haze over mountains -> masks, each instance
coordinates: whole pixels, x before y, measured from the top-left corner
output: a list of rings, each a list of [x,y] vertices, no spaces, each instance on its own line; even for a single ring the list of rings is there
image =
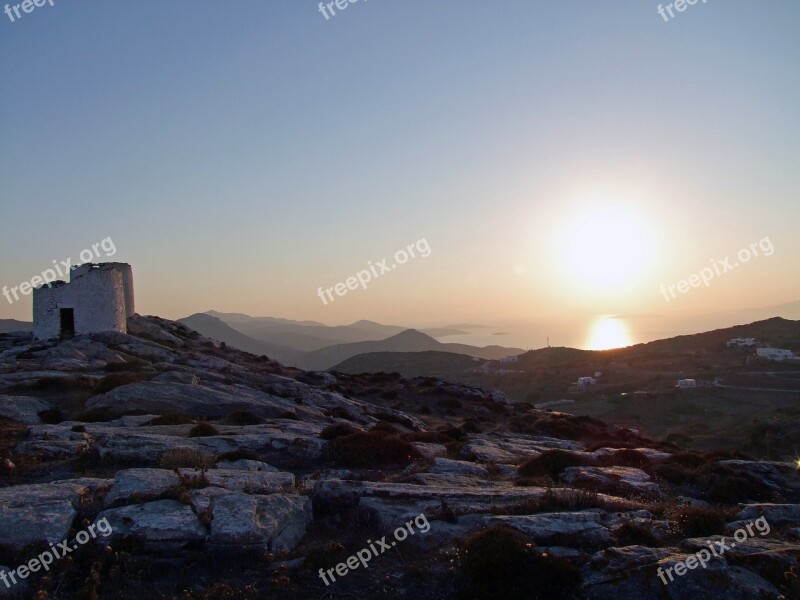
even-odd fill
[[[329,326],[313,321],[297,321],[268,317],[251,317],[244,314],[210,311],[192,315],[179,321],[207,336],[246,351],[267,355],[291,366],[315,370],[326,370],[353,356],[376,352],[409,352],[440,351],[491,360],[522,353],[524,349],[494,345],[482,347],[453,343],[441,343],[434,338],[460,335],[466,333],[457,327],[425,329],[420,331],[363,320],[344,326]]]

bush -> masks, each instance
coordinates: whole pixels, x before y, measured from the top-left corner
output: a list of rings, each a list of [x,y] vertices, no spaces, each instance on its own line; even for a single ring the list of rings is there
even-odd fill
[[[678,529],[683,537],[693,537],[710,536],[724,533],[726,522],[725,514],[720,509],[695,506],[679,506],[670,516],[675,522]]]
[[[326,427],[320,432],[319,437],[325,440],[331,440],[362,431],[348,423],[336,423]]]
[[[155,418],[143,424],[142,426],[163,426],[176,425],[193,424],[194,420],[186,415],[179,413],[170,412]]]
[[[348,553],[346,549],[341,543],[335,541],[331,541],[326,543],[316,543],[312,545],[305,554],[305,565],[313,571],[323,568],[327,569],[340,562],[344,562],[348,558]]]
[[[651,462],[646,455],[639,451],[627,448],[618,450],[614,453],[600,459],[599,464],[602,466],[621,466],[642,469],[650,465]]]
[[[680,452],[670,456],[663,461],[662,464],[677,465],[689,468],[696,468],[702,465],[706,462],[705,458],[699,455],[686,452]]]
[[[538,600],[557,598],[572,598],[581,583],[580,571],[565,560],[536,554],[534,550],[535,545],[526,536],[511,528],[495,526],[473,535],[464,544],[461,568],[468,582],[468,596],[477,600],[501,598],[527,598]]]
[[[385,431],[374,431],[360,432],[335,438],[329,443],[329,451],[332,458],[345,466],[361,468],[373,468],[392,465],[405,466],[422,457],[412,444],[394,435],[387,435]]]
[[[508,515],[526,515],[555,512],[571,512],[580,511],[592,508],[606,508],[600,501],[599,493],[590,491],[565,488],[548,488],[545,494],[540,498],[530,499],[515,505],[495,508],[490,511],[495,514]],[[529,482],[532,480],[521,480]]]
[[[265,421],[259,417],[248,411],[237,411],[230,414],[219,423],[231,426],[242,426],[263,424]]]
[[[402,432],[389,423],[384,421],[380,421],[373,425],[370,429],[371,432],[382,433],[388,435],[398,435]]]
[[[437,400],[437,404],[440,408],[453,410],[463,408],[463,405],[461,401],[455,398],[440,398]]]
[[[58,409],[46,409],[38,413],[39,418],[41,419],[44,424],[56,424],[60,423],[64,420],[63,413]]]
[[[569,467],[584,466],[585,462],[581,456],[569,451],[555,449],[546,451],[539,455],[523,462],[518,468],[519,473],[526,477],[535,477],[545,475],[549,476],[552,480],[557,480],[560,473]]]
[[[660,464],[653,469],[653,473],[658,477],[660,477],[671,483],[678,485],[686,484],[695,480],[696,474],[694,470],[686,468],[676,464]]]
[[[159,463],[160,467],[167,469],[182,468],[195,468],[206,469],[215,463],[216,457],[210,454],[204,453],[197,450],[185,449],[176,449],[167,451],[161,455]]]
[[[697,470],[697,482],[703,490],[705,499],[715,503],[732,504],[754,501],[770,501],[774,499],[774,491],[760,479],[743,470],[734,468],[728,465],[710,464]]]
[[[216,428],[206,421],[202,421],[195,425],[189,432],[188,437],[192,438],[195,437],[206,437],[218,435],[218,431]]]
[[[657,547],[660,545],[658,541],[647,527],[634,524],[630,522],[625,522],[615,531],[615,545],[622,547],[635,545],[651,547]]]
[[[100,407],[100,408],[85,410],[77,414],[74,420],[87,423],[104,422],[115,420],[108,407]]]

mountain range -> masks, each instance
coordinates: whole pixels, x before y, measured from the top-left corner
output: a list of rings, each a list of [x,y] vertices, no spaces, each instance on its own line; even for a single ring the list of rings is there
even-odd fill
[[[178,320],[206,336],[255,354],[265,354],[287,365],[313,370],[328,369],[356,355],[378,352],[415,352],[438,351],[491,360],[522,353],[524,349],[494,345],[482,347],[453,343],[441,343],[434,338],[464,334],[460,328],[448,327],[417,330],[362,320],[349,325],[329,326],[313,321],[296,321],[267,317],[252,317],[243,314],[208,311]]]

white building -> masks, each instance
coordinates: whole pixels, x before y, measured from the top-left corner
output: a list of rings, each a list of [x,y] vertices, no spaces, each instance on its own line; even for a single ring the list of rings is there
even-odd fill
[[[77,335],[110,331],[127,332],[127,317],[134,314],[133,280],[131,266],[125,263],[109,263],[95,264],[87,263],[70,269],[70,283],[58,281],[35,288],[33,294],[34,338],[39,340],[65,338]]]
[[[598,382],[595,378],[591,377],[581,377],[577,379],[577,384],[583,386],[594,385]]]
[[[777,361],[781,361],[794,358],[794,354],[791,350],[774,348],[759,348],[756,350],[757,356],[771,360]]]
[[[501,358],[499,361],[502,364],[507,364],[514,363],[518,362],[518,356],[516,355],[512,355]]]
[[[683,380],[678,380],[677,385],[679,388],[684,389],[697,387],[697,383],[695,379],[681,379]]]
[[[731,338],[727,343],[727,348],[735,348],[750,347],[755,346],[756,342],[755,338]]]

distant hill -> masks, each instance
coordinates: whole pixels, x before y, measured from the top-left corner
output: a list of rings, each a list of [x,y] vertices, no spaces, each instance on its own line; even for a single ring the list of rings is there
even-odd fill
[[[616,361],[627,361],[631,362],[662,359],[676,359],[680,357],[725,350],[729,339],[753,337],[760,343],[768,343],[773,346],[800,351],[800,322],[774,317],[763,321],[700,333],[683,335],[622,348],[600,351],[592,351],[569,348],[544,348],[526,352],[519,357],[516,368],[531,369],[590,365],[599,366]]]
[[[349,325],[330,326],[314,321],[295,321],[287,319],[268,317],[252,317],[239,313],[223,313],[215,311],[209,311],[205,313],[221,320],[234,329],[253,339],[286,347],[303,352],[311,352],[329,346],[357,342],[383,340],[407,330],[408,327],[385,325],[373,321],[361,320]],[[434,337],[442,337],[452,335],[462,335],[466,332],[453,328],[434,328],[423,331]]]
[[[179,320],[182,323],[195,330],[205,336],[220,341],[244,351],[259,355],[265,355],[290,365],[300,353],[290,348],[254,339],[234,329],[218,318],[204,313],[198,313]]]
[[[469,370],[477,368],[480,364],[475,362],[470,356],[448,352],[434,351],[424,351],[420,352],[376,352],[356,355],[335,366],[330,370],[354,374],[364,373],[397,372],[405,376],[426,376],[443,378]]]
[[[354,356],[366,353],[383,352],[412,352],[435,351],[449,352],[469,356],[474,356],[486,359],[497,359],[512,354],[523,353],[522,349],[489,346],[481,348],[462,344],[449,343],[444,344],[421,332],[414,330],[408,330],[384,340],[362,342],[332,346],[306,354],[302,359],[301,366],[308,369],[324,370],[333,367]]]
[[[0,319],[0,333],[25,332],[33,332],[33,323],[20,321],[13,319]]]

